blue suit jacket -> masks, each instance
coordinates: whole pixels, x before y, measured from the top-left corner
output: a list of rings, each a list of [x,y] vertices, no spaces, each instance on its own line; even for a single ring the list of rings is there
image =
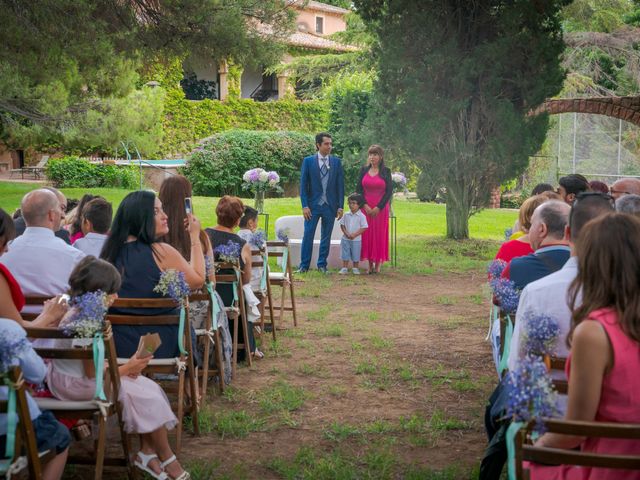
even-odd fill
[[[309,207],[312,213],[319,213],[320,206],[319,202],[322,195],[322,186],[317,154],[303,158],[300,185],[300,195],[303,208]],[[329,176],[326,195],[331,211],[335,214],[339,208],[344,209],[344,176],[340,158],[329,155]]]

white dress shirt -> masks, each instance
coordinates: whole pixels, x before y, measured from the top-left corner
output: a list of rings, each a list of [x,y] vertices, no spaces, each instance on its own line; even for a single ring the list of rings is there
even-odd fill
[[[508,361],[509,370],[515,369],[519,361],[527,352],[520,352],[525,320],[528,316],[544,314],[553,318],[558,322],[560,332],[555,345],[556,357],[567,357],[568,351],[566,344],[566,338],[569,332],[571,323],[571,311],[568,304],[568,290],[571,283],[576,277],[578,272],[577,257],[571,257],[560,270],[531,283],[524,288],[521,294],[516,315],[516,320],[510,346]]]
[[[4,264],[13,275],[20,286],[24,295],[34,295],[53,296],[64,293],[69,289],[68,281],[70,274],[78,262],[85,257],[85,253],[67,244],[59,238],[55,237],[54,232],[48,228],[38,227],[27,227],[23,235],[15,239],[10,243],[8,252],[0,257],[0,262]],[[25,307],[24,312],[37,312],[42,309]]]
[[[74,247],[82,251],[87,255],[92,255],[99,259],[102,248],[108,237],[109,236],[105,234],[101,234],[93,232],[88,232],[84,237],[80,238],[74,242],[73,247]]]

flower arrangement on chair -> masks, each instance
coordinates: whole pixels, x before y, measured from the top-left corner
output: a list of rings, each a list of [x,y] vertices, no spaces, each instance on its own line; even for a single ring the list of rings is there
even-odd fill
[[[229,240],[226,244],[222,244],[217,246],[212,252],[217,255],[221,262],[235,263],[240,259],[241,248],[239,243]]]
[[[178,333],[178,346],[182,355],[186,355],[187,351],[184,345],[184,331],[186,319],[186,312],[185,310],[188,306],[187,298],[191,294],[191,290],[185,279],[184,272],[173,269],[169,269],[162,272],[158,284],[154,287],[153,291],[169,297],[180,306],[180,315]]]
[[[280,192],[284,190],[279,186],[280,178],[278,173],[274,171],[267,171],[261,168],[254,168],[245,172],[243,176],[243,181],[242,188],[254,192],[255,198],[255,207],[258,212],[263,213],[264,211],[264,200],[265,192],[269,190]]]

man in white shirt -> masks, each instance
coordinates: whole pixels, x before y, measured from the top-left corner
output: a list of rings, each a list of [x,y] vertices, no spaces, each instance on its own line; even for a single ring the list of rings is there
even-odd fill
[[[47,296],[51,297],[67,291],[70,273],[78,262],[84,257],[85,253],[72,247],[54,235],[54,230],[59,227],[62,214],[59,201],[53,192],[43,189],[38,189],[28,193],[22,198],[21,209],[27,227],[23,235],[17,238],[9,244],[8,252],[0,257],[0,261],[6,266],[16,279],[25,295]],[[25,307],[24,312],[37,312],[41,309]]]
[[[95,198],[87,203],[80,214],[81,216],[81,226],[84,237],[76,240],[73,246],[88,255],[92,255],[99,259],[102,248],[108,237],[108,232],[110,228],[112,219],[112,204],[102,198]]]
[[[596,192],[585,192],[577,196],[573,204],[569,219],[569,224],[565,230],[565,239],[569,241],[571,249],[571,257],[560,270],[528,284],[521,293],[514,329],[511,341],[508,362],[508,370],[514,370],[519,362],[527,353],[522,345],[527,320],[539,315],[543,315],[554,318],[558,323],[560,331],[558,338],[555,344],[555,357],[567,357],[568,353],[566,339],[571,327],[571,311],[569,305],[569,287],[577,275],[578,262],[575,253],[575,243],[583,226],[591,220],[599,216],[614,211],[612,197]]]

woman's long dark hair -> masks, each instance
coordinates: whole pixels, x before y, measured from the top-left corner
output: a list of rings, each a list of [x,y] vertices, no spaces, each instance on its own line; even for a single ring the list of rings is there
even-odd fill
[[[590,221],[581,231],[576,243],[576,249],[578,260],[578,275],[569,288],[570,307],[572,311],[572,326],[566,342],[569,346],[575,328],[595,310],[607,307],[614,308],[617,313],[618,321],[625,334],[636,342],[640,341],[640,220],[630,215],[619,213],[610,213]]]
[[[163,204],[163,208],[168,217],[168,221],[169,233],[158,239],[158,240],[169,244],[178,250],[185,259],[190,260],[191,244],[190,236],[184,225],[186,214],[184,200],[188,197],[192,197],[192,186],[188,179],[183,176],[176,175],[166,178],[161,185],[158,196]]]
[[[110,234],[102,249],[100,257],[114,264],[125,244],[129,235],[134,236],[139,241],[146,244],[151,245],[156,241],[155,234],[155,217],[154,213],[155,193],[148,191],[136,191],[128,194],[123,200],[119,206],[113,221]]]

